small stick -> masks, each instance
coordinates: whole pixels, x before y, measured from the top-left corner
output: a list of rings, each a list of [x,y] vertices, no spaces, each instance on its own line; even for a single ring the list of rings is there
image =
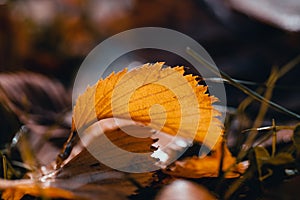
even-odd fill
[[[2,158],[3,170],[3,177],[4,179],[8,179],[7,166],[7,161],[6,156],[2,154]]]
[[[275,121],[276,120],[272,119],[273,132],[272,137],[272,152],[271,156],[274,157],[275,155],[276,149],[277,137],[276,139],[277,132],[276,128]]]
[[[228,75],[219,69],[218,69],[213,65],[207,61],[203,58],[197,53],[189,47],[188,46],[186,50],[189,55],[190,55],[196,60],[217,75],[227,80],[230,84],[239,89],[246,94],[259,101],[267,104],[274,109],[275,109],[295,118],[300,119],[300,115],[289,110],[269,100],[265,99],[265,98],[254,91],[243,85],[239,83],[234,80]],[[296,61],[290,63],[294,64],[299,62],[297,61],[300,60],[300,56],[299,56],[295,59]]]

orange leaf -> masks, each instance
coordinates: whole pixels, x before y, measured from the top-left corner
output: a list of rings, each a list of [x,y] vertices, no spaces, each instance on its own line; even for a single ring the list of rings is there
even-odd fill
[[[213,108],[212,104],[217,99],[208,95],[206,86],[199,85],[194,76],[190,75],[183,76],[184,72],[183,67],[167,68],[162,68],[163,63],[156,63],[155,65],[147,64],[128,72],[126,69],[118,73],[113,73],[104,80],[99,80],[97,84],[88,88],[84,94],[79,97],[74,108],[73,119],[73,127],[80,131],[85,129],[95,122],[99,120],[112,117],[117,118],[130,119],[144,124],[154,129],[162,131],[172,135],[178,135],[204,143],[212,149],[216,142],[220,142],[220,136],[222,132],[221,122],[215,117],[221,115]]]
[[[220,163],[222,158],[222,151],[224,151],[223,158],[223,164],[222,169],[225,173],[226,170],[225,177],[230,178],[238,177],[240,173],[244,173],[243,172],[242,164],[238,164],[237,166],[233,167],[231,166],[236,163],[236,159],[232,156],[230,152],[226,146],[222,150],[222,146],[218,144],[214,153],[213,151],[211,156],[206,156],[202,158],[196,157],[187,158],[182,161],[178,161],[171,167],[164,171],[167,172],[165,173],[179,177],[191,178],[214,177],[219,177],[218,171],[219,172]]]
[[[52,187],[47,187],[43,188],[33,184],[31,185],[17,185],[17,186],[6,189],[2,194],[1,198],[4,200],[17,200],[21,199],[24,195],[39,196],[39,197],[52,198],[74,199],[76,197],[73,193],[66,190],[61,189]]]

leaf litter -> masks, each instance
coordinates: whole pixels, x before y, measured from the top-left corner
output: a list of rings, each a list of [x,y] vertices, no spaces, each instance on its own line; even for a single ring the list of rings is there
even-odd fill
[[[298,126],[294,126],[294,132],[291,144],[282,151],[272,151],[271,155],[261,146],[249,147],[244,156],[238,156],[238,160],[249,159],[250,166],[245,168],[241,165],[233,165],[237,161],[231,154],[223,140],[221,126],[215,126],[214,132],[220,137],[216,146],[212,151],[210,156],[203,158],[195,156],[183,158],[159,172],[153,172],[138,174],[124,173],[110,168],[102,164],[92,156],[77,138],[68,151],[66,155],[57,166],[54,158],[46,167],[34,160],[38,150],[32,151],[30,145],[19,145],[23,155],[24,169],[26,162],[29,167],[22,180],[0,180],[3,191],[2,199],[20,199],[27,194],[34,196],[71,199],[78,198],[92,198],[125,199],[154,184],[161,187],[165,179],[159,178],[158,174],[162,172],[167,177],[182,177],[187,180],[208,177],[234,177],[233,186],[224,193],[225,198],[233,198],[247,180],[256,179],[263,183],[275,173],[284,172],[293,168],[297,171],[297,155],[299,155]],[[109,127],[111,123],[102,123],[113,116],[111,106],[108,100],[112,98],[112,89],[117,83],[119,77],[131,72],[123,71],[98,82],[95,86],[90,87],[79,99],[74,110],[71,131],[74,135],[68,139],[78,137],[76,133],[77,129],[86,129],[95,123],[101,123],[105,130],[104,134],[119,147],[132,152],[152,152],[158,148],[152,146],[158,143],[157,138],[151,138],[154,132],[149,133],[149,138],[137,138],[129,136],[116,126]],[[151,121],[143,111],[148,109],[153,103],[164,103],[160,97],[158,102],[155,98],[151,98],[151,92],[164,93],[166,89],[150,84],[145,87],[139,89],[136,95],[132,97],[129,106],[132,118],[138,123],[125,122],[125,126],[135,126],[148,125]],[[207,95],[205,86],[198,86],[193,76],[185,76],[194,88],[198,95],[197,99],[202,106],[210,109],[204,109],[207,114],[209,120],[217,124],[216,118],[219,114],[211,105],[216,99]],[[34,123],[29,123],[30,119],[39,119],[36,114],[20,109],[13,104],[19,105],[12,99],[19,99],[14,96],[2,95],[1,102],[6,103],[6,107],[18,115],[24,125],[31,127],[40,124],[38,120]],[[285,70],[282,74],[275,70],[270,77],[267,90],[264,97],[268,102],[272,93],[272,89],[277,79],[289,70]],[[176,130],[176,118],[169,118],[162,130],[167,134],[173,135]],[[203,135],[207,134],[208,129],[204,126],[197,131],[194,144],[203,142]],[[260,116],[253,130],[258,131],[268,104],[263,103]],[[143,72],[133,71],[129,78],[137,74],[149,73],[153,68],[148,64],[141,68]],[[55,120],[55,126],[64,129],[69,126],[62,123],[67,114],[63,114],[59,121]],[[90,111],[88,105],[96,105],[96,115],[83,115]],[[176,109],[172,109],[177,104],[171,104],[167,110],[174,116],[180,116],[182,113],[176,114]],[[162,71],[162,63],[154,64],[154,70]],[[176,70],[183,74],[183,68],[166,68],[170,70]],[[125,118],[121,109],[117,111],[118,117]],[[24,97],[20,105],[30,105]],[[87,136],[85,141],[92,142],[93,136]],[[276,147],[276,140],[273,140],[272,148]],[[248,143],[252,144],[254,140],[249,138]],[[25,144],[31,140],[24,138]],[[62,152],[66,152],[67,142]],[[7,167],[3,167],[7,176]],[[48,142],[50,135],[43,142]],[[59,154],[59,150],[55,149],[56,155]],[[122,94],[119,94],[118,98],[122,99]],[[240,179],[238,174],[244,174]],[[274,124],[270,127],[279,127]],[[255,176],[257,170],[259,177]],[[165,104],[168,108],[169,102]],[[12,91],[10,87],[7,91]],[[91,98],[96,94],[96,98]],[[257,138],[250,134],[252,138]],[[2,156],[3,160],[7,157]],[[8,159],[7,163],[11,163]]]

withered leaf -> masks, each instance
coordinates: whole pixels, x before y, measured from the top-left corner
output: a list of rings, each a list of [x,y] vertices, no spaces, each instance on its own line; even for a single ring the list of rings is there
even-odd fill
[[[226,146],[222,149],[221,145],[217,145],[215,153],[214,151],[211,155],[203,157],[199,157],[195,156],[186,158],[181,161],[178,161],[165,170],[164,169],[165,173],[178,177],[192,178],[213,177],[219,177],[219,169],[222,158],[223,161],[222,171],[226,172],[224,177],[229,178],[237,177],[245,170],[241,163],[235,167],[231,168],[236,161],[236,160],[231,154]],[[224,151],[223,154],[223,159],[222,156],[222,151]]]
[[[212,104],[217,99],[208,95],[206,86],[199,85],[194,76],[190,75],[183,76],[184,71],[183,67],[167,68],[162,68],[164,63],[156,63],[155,65],[147,64],[128,72],[126,69],[117,73],[113,73],[104,80],[99,80],[98,83],[88,88],[85,93],[78,98],[74,108],[73,119],[73,128],[78,130],[79,132],[99,120],[112,117],[130,119],[144,124],[150,127],[175,136],[180,131],[184,137],[195,139],[196,141],[205,142],[207,146],[213,148],[215,142],[215,138],[219,138],[222,132],[221,122],[215,117],[221,115],[213,108]]]
[[[275,168],[280,169],[290,165],[293,166],[293,164],[295,160],[291,154],[286,152],[281,152],[277,154],[273,157],[271,157],[268,151],[263,147],[258,146],[254,148],[254,153],[255,151],[257,169],[259,174],[259,181],[263,181],[273,175],[276,176],[274,172]]]
[[[19,199],[26,194],[34,196],[41,196],[53,198],[76,199],[92,199],[96,198],[105,199],[127,199],[127,196],[133,194],[140,187],[145,187],[153,181],[154,177],[153,172],[132,174],[118,171],[104,165],[91,155],[87,149],[80,144],[79,144],[73,149],[79,151],[74,157],[70,157],[62,167],[54,171],[51,171],[35,179],[28,179],[28,183],[24,184],[24,181],[19,183],[13,184],[5,190],[2,196],[3,199],[8,199],[12,198]],[[104,126],[105,134],[99,136],[99,140],[103,137],[108,137],[116,145],[129,151],[136,152],[151,152],[151,146],[156,141],[149,137],[147,138],[136,138],[124,133],[121,129],[115,127],[112,119],[107,119]],[[153,164],[157,161],[153,158],[149,157]],[[132,129],[133,124],[127,126]],[[94,138],[89,138],[86,140],[93,139]],[[149,134],[151,133],[148,128]],[[118,134],[121,138],[117,137]],[[88,142],[93,142],[93,140]],[[106,154],[106,152],[101,153]]]
[[[58,153],[63,141],[65,141],[68,135],[71,124],[71,119],[66,113],[70,110],[70,102],[66,91],[61,83],[55,80],[49,78],[43,75],[31,72],[9,72],[5,73],[0,73],[0,117],[3,117],[2,121],[5,126],[0,126],[0,132],[3,133],[0,138],[0,146],[3,147],[5,143],[9,143],[12,139],[14,134],[19,131],[21,125],[25,125],[28,132],[28,139],[33,152],[34,152],[38,162],[43,165],[47,165],[53,161]],[[6,110],[9,112],[1,112]],[[24,152],[24,150],[19,151]]]

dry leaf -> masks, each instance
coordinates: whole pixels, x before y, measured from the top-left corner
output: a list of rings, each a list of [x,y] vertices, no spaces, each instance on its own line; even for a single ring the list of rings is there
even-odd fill
[[[214,153],[213,151],[211,156],[206,156],[202,158],[200,157],[194,157],[183,159],[185,160],[175,162],[174,165],[167,168],[164,172],[171,175],[179,177],[193,178],[212,177],[219,177],[219,170],[220,164],[222,157],[222,151],[224,151],[223,158],[223,162],[222,171],[226,171],[230,169],[225,175],[226,178],[232,178],[237,177],[245,170],[241,163],[231,169],[232,165],[235,164],[236,160],[231,154],[226,145],[223,150],[221,145],[218,145]]]
[[[69,160],[66,164],[62,166],[52,178],[51,185],[55,187],[63,188],[70,191],[79,196],[88,196],[91,194],[103,198],[109,191],[110,195],[117,195],[119,199],[123,199],[127,196],[134,194],[138,188],[137,184],[141,187],[148,186],[153,179],[153,172],[131,174],[119,171],[106,166],[94,157],[83,147],[77,155]],[[147,134],[151,136],[153,132],[148,128],[140,127],[140,126],[129,121],[122,121],[122,129],[115,124],[113,119],[100,120],[100,123],[105,133],[101,135],[100,134],[96,140],[94,137],[88,138],[91,133],[87,133],[84,139],[86,144],[93,145],[92,143],[96,143],[96,145],[106,145],[101,143],[101,141],[106,141],[102,138],[106,137],[110,139],[110,141],[119,147],[127,151],[140,153],[153,151],[152,144],[156,141],[150,137],[144,138],[138,138],[127,134],[122,130],[136,131],[136,130],[145,135]],[[111,154],[106,152],[98,152],[107,155],[107,159],[111,159]],[[149,157],[149,162],[155,163],[157,161],[153,158]],[[117,158],[119,162],[123,158]],[[128,161],[129,166],[132,162]]]
[[[67,112],[70,108],[70,103],[67,92],[64,88],[62,84],[43,75],[30,72],[16,72],[14,73],[0,73],[0,116],[4,126],[0,126],[0,132],[3,133],[0,138],[0,146],[2,147],[11,141],[15,133],[20,129],[21,125],[25,125],[28,132],[28,139],[31,145],[30,146],[35,155],[37,161],[42,165],[47,165],[53,161],[60,150],[63,141],[65,141],[68,136],[71,123],[71,117],[67,115]],[[8,113],[3,116],[3,109],[9,111]],[[24,149],[20,149],[21,153],[25,151]]]
[[[84,94],[79,97],[74,108],[73,119],[73,129],[77,129],[80,132],[95,122],[99,120],[112,117],[130,119],[144,124],[150,127],[175,136],[179,132],[186,138],[195,138],[196,141],[204,142],[209,147],[213,148],[216,138],[219,138],[222,133],[221,123],[216,117],[220,115],[211,105],[217,99],[208,95],[206,86],[199,85],[194,76],[190,75],[183,76],[184,72],[183,67],[167,68],[162,69],[163,63],[157,63],[152,65],[148,64],[128,72],[126,69],[116,74],[113,73],[105,79],[100,81],[95,85],[88,88]],[[220,143],[220,138],[216,141]]]
[[[86,196],[90,190],[86,191],[83,187],[89,187],[89,188],[98,186],[106,190],[96,191],[98,190],[93,191],[93,195],[98,194],[95,196],[107,195],[107,193],[116,194],[124,198],[135,193],[138,188],[137,184],[141,187],[146,187],[153,181],[154,177],[152,172],[146,173],[129,174],[112,169],[106,166],[101,163],[96,159],[85,149],[67,164],[61,168],[55,177],[53,177],[52,184],[53,186],[63,188],[69,190],[78,195],[82,196]],[[82,190],[79,193],[78,190]]]
[[[8,180],[0,179],[0,189],[5,189],[2,193],[1,199],[6,200],[17,200],[21,199],[24,195],[28,195],[44,197],[60,198],[67,199],[73,199],[77,197],[71,192],[63,189],[50,186],[49,187],[49,183],[43,182],[39,182],[31,179],[13,180]]]
[[[69,110],[70,102],[67,93],[62,84],[43,75],[29,72],[18,72],[14,73],[0,73],[0,103],[18,117],[22,124],[28,124],[51,125],[55,124],[63,126],[68,126],[67,120],[64,119],[63,112]]]
[[[45,187],[40,187],[36,185],[34,185],[34,183],[30,185],[19,185],[15,187],[12,187],[4,191],[1,197],[2,199],[17,200],[21,199],[24,195],[28,195],[42,197],[60,198],[67,199],[75,199],[76,197],[73,193],[59,188]]]
[[[41,196],[50,198],[79,199],[127,199],[127,196],[132,195],[139,187],[147,187],[154,178],[152,172],[132,174],[121,172],[106,166],[93,157],[80,143],[72,149],[75,151],[62,167],[54,171],[52,171],[34,178],[34,174],[27,174],[33,179],[24,179],[20,181],[5,181],[6,187],[0,187],[0,189],[6,189],[2,195],[2,199],[12,199],[10,198],[20,199],[26,194],[33,196]],[[86,134],[86,138],[81,138],[87,143],[97,142],[102,141],[103,137],[107,137],[115,144],[119,147],[132,152],[149,152],[153,151],[151,147],[156,140],[149,137],[145,138],[141,138],[133,137],[125,133],[115,124],[113,119],[106,119],[98,122],[106,132],[102,135],[98,135],[97,141],[92,134]],[[134,130],[135,125],[137,130],[147,132],[148,135],[152,135],[152,131],[148,128],[143,129],[140,125],[134,124],[130,121],[124,120],[122,124],[126,130]],[[149,157],[149,161],[155,162],[155,159]],[[108,153],[108,158],[111,158]],[[106,152],[101,153],[106,154]]]

